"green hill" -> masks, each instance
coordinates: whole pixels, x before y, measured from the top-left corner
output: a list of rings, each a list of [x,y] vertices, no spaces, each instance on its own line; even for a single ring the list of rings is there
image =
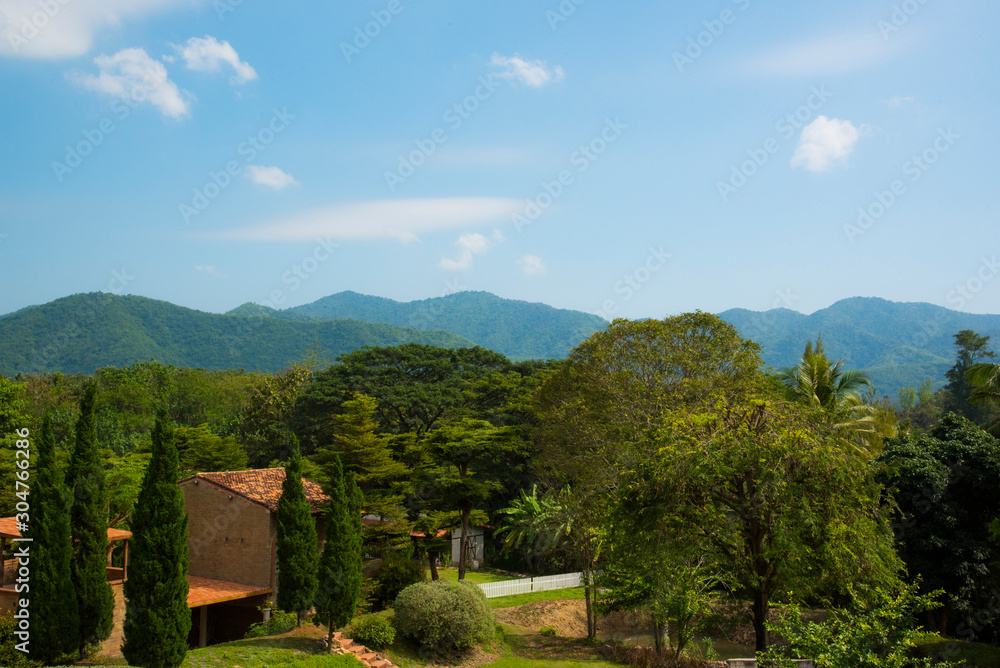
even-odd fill
[[[242,368],[258,371],[277,371],[315,350],[331,362],[335,357],[366,345],[383,346],[411,342],[448,347],[468,347],[475,344],[455,334],[347,320],[299,321],[266,316],[261,313],[240,316],[207,313],[144,297],[91,293],[71,296],[28,308],[0,317],[0,373],[11,375],[21,372],[56,371],[88,374],[103,366],[125,366],[137,360],[155,359],[165,364],[210,369]]]
[[[828,355],[834,359],[844,358],[848,367],[866,371],[880,392],[895,398],[901,386],[917,387],[922,379],[931,378],[937,387],[944,383],[944,372],[954,364],[956,350],[952,335],[963,329],[971,329],[981,334],[991,335],[994,349],[1000,349],[1000,315],[968,314],[925,303],[899,303],[877,298],[857,298],[843,300],[807,316],[784,308],[758,313],[739,308],[718,314],[737,328],[743,336],[762,344],[765,363],[778,369],[797,364],[807,340],[815,340],[821,333]]]
[[[437,298],[408,302],[403,302],[346,291],[323,298],[312,303],[280,311],[268,309],[269,314],[282,319],[331,319],[344,318],[428,330],[446,330],[517,360],[540,358],[564,358],[571,349],[594,332],[604,328],[607,324],[602,318],[584,312],[554,308],[543,304],[503,299],[487,292],[461,292]],[[229,313],[244,313],[266,308],[253,305],[245,305]]]

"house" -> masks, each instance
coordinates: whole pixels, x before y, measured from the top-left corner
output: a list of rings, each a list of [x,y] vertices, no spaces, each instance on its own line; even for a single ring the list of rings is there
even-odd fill
[[[261,621],[260,605],[274,603],[277,586],[277,509],[285,476],[284,468],[241,471],[199,473],[179,481],[185,500],[185,509],[189,518],[189,578],[199,587],[192,587],[188,602],[193,612],[192,645],[196,637],[198,646],[241,638],[252,623]],[[304,491],[317,523],[318,542],[321,549],[325,537],[326,521],[323,512],[329,500],[317,483],[303,478]]]
[[[285,475],[283,468],[232,472],[200,473],[178,481],[184,495],[189,527],[188,607],[192,610],[192,628],[188,644],[203,647],[207,644],[242,638],[250,625],[263,619],[261,608],[273,605],[277,587],[277,529],[276,514]],[[120,655],[125,607],[123,587],[127,579],[129,530],[108,529],[108,559],[107,576],[115,597],[114,626],[111,636],[102,643],[101,654]],[[14,518],[0,518],[0,614],[11,615],[16,612],[18,596],[15,587],[19,563],[13,552],[21,536]],[[322,512],[329,500],[316,483],[303,478],[303,486],[316,520],[320,548],[325,538],[326,522]],[[122,567],[112,567],[111,554],[121,544]]]
[[[471,568],[478,568],[484,565],[486,534],[486,530],[492,528],[488,526],[470,526],[466,535],[467,565]],[[458,566],[461,554],[461,529],[457,528],[451,531],[451,543],[450,562],[452,566]],[[410,534],[411,538],[425,538],[427,534],[411,529]],[[436,538],[446,538],[449,533],[448,529],[440,529],[436,534]]]

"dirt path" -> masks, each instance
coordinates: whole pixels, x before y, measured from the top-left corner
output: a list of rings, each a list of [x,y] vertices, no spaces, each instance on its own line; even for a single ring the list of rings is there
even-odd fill
[[[515,625],[536,634],[544,627],[552,627],[558,636],[569,638],[586,638],[586,608],[584,600],[573,600],[545,600],[510,608],[503,608],[493,611],[498,622]],[[644,630],[644,620],[638,615],[631,613],[613,613],[606,617],[598,617],[598,631],[603,633],[640,632]]]

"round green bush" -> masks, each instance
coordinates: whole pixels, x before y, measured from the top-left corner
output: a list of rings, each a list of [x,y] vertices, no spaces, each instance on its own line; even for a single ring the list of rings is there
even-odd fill
[[[352,640],[371,649],[383,649],[391,645],[395,640],[396,631],[391,622],[384,617],[373,615],[364,615],[352,621]]]
[[[413,584],[400,593],[394,604],[396,628],[401,635],[436,653],[446,653],[465,650],[475,645],[486,643],[492,638],[495,628],[493,613],[484,594],[478,586],[465,582],[454,583],[441,581]]]

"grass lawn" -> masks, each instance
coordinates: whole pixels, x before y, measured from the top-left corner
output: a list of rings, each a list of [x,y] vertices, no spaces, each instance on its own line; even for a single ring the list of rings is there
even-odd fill
[[[499,574],[491,572],[487,569],[477,571],[467,570],[465,579],[470,582],[477,583],[485,583],[509,580],[513,578],[508,574]],[[437,569],[440,580],[454,581],[458,580],[458,567],[441,567]]]
[[[538,601],[547,600],[563,600],[584,599],[584,588],[579,588],[534,592],[490,599],[489,601],[492,608],[505,608],[518,606]]]
[[[1000,668],[1000,647],[980,643],[961,640],[950,640],[940,639],[917,644],[921,655],[965,665],[974,666],[978,668]]]

